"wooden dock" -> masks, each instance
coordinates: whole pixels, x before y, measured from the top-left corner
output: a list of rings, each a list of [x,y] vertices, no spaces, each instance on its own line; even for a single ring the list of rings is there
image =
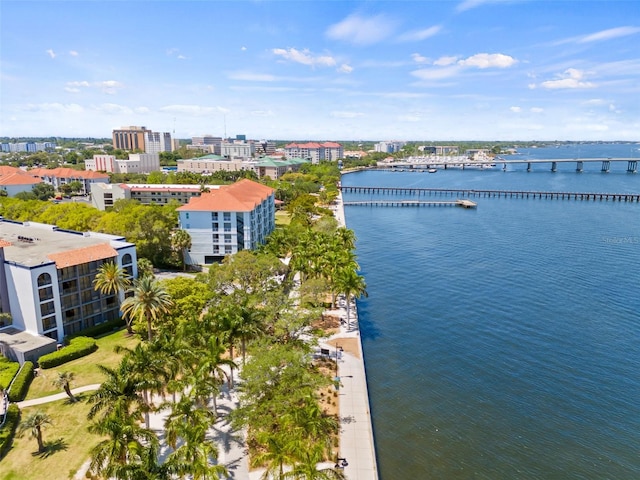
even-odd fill
[[[457,206],[468,209],[477,207],[477,203],[474,202],[467,199],[458,199],[453,201],[426,201],[404,200],[393,201],[383,200],[355,201],[348,201],[344,202],[344,206],[369,206],[392,207],[409,207],[432,206]]]

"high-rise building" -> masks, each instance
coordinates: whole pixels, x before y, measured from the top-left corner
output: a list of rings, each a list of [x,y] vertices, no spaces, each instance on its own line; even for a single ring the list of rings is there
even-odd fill
[[[150,131],[144,126],[131,126],[127,127],[125,126],[117,130],[113,130],[112,136],[114,149],[117,149],[131,151],[136,150],[145,151],[145,133]]]

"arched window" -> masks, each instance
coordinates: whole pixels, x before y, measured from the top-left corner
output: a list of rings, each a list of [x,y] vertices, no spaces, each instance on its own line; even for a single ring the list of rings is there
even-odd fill
[[[125,254],[122,258],[122,264],[124,265],[128,265],[132,264],[132,258],[130,254]]]
[[[47,273],[42,273],[42,274],[38,276],[38,280],[37,280],[39,288],[41,286],[50,285],[51,283],[51,275]]]

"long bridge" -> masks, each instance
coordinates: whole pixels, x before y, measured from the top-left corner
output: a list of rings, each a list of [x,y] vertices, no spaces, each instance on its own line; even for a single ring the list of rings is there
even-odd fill
[[[499,198],[565,199],[570,200],[598,200],[626,202],[640,202],[640,193],[572,192],[548,191],[495,190],[463,189],[427,188],[385,187],[353,186],[347,186],[341,185],[340,188],[343,193],[370,194],[382,195],[427,196],[490,198],[494,197]],[[345,205],[353,204],[354,202],[345,201]]]
[[[533,165],[540,164],[550,164],[550,170],[555,173],[559,163],[576,163],[576,172],[582,172],[584,168],[584,163],[601,163],[601,172],[608,173],[612,163],[621,162],[627,162],[627,173],[637,173],[639,158],[576,158],[570,159],[566,158],[556,159],[522,159],[508,160],[498,156],[485,160],[472,160],[459,157],[455,158],[439,157],[441,158],[427,157],[423,157],[411,158],[404,161],[385,164],[381,162],[378,164],[378,168],[389,168],[393,169],[404,168],[414,169],[433,168],[482,168],[488,165],[502,165],[502,169],[506,171],[508,165],[527,164],[527,171],[531,171]]]

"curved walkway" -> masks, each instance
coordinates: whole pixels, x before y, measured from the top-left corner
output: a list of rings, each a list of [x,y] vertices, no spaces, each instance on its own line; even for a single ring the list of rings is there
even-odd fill
[[[62,392],[62,393],[50,395],[49,396],[32,399],[19,402],[15,403],[21,408],[28,407],[48,403],[64,399],[69,398],[66,393]],[[78,387],[71,390],[72,394],[76,395],[84,392],[97,390],[100,386],[100,384],[92,384],[89,385]]]

